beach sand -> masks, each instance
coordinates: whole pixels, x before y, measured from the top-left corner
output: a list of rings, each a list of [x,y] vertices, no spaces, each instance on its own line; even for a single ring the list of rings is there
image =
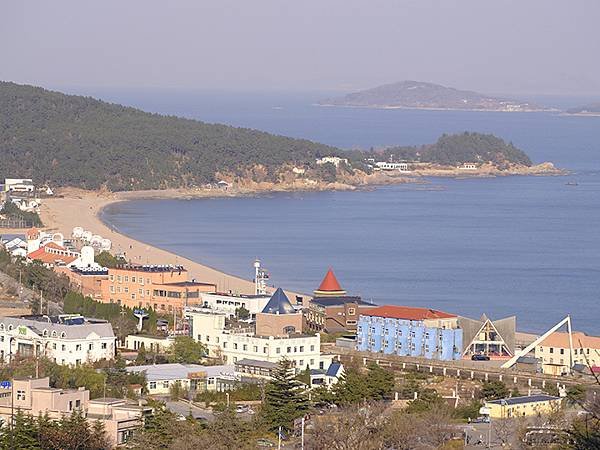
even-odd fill
[[[79,226],[112,241],[112,253],[126,252],[127,259],[133,263],[144,264],[181,264],[189,271],[189,278],[201,282],[216,283],[219,292],[226,292],[254,294],[254,282],[231,275],[175,254],[152,246],[119,233],[106,226],[99,218],[100,211],[109,204],[136,198],[180,198],[185,192],[175,190],[155,192],[150,191],[131,193],[100,193],[74,189],[66,189],[59,192],[60,196],[44,199],[40,210],[41,218],[47,231],[60,231],[67,239],[71,236],[73,228]],[[206,197],[207,194],[199,192],[197,197]]]

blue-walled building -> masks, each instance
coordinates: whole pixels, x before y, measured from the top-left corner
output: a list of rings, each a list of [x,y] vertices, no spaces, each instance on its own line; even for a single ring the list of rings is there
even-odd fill
[[[462,358],[463,336],[462,330],[458,326],[458,316],[431,309],[388,305],[370,309],[360,315],[357,327],[357,350],[404,356],[410,356],[441,360],[456,360]]]

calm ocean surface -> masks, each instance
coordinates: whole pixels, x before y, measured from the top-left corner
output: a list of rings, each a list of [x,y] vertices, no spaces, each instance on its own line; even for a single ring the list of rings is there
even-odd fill
[[[139,107],[149,111],[181,115],[211,122],[221,122],[314,140],[346,148],[399,144],[431,143],[443,132],[477,131],[495,133],[524,149],[537,162],[549,160],[574,172],[566,177],[510,177],[466,180],[432,179],[428,185],[390,186],[370,191],[279,194],[250,198],[190,200],[143,200],[114,205],[105,210],[103,219],[121,231],[136,238],[240,276],[251,278],[253,258],[259,257],[270,271],[273,284],[308,293],[317,287],[328,266],[332,266],[344,288],[373,302],[428,306],[473,317],[485,313],[494,318],[517,314],[519,330],[542,332],[570,313],[576,329],[600,335],[600,118],[569,117],[546,113],[485,113],[322,108],[310,105],[324,94],[238,94],[118,92],[84,92],[109,100]],[[566,186],[567,181],[576,181],[578,186]],[[580,102],[561,100],[568,106]]]

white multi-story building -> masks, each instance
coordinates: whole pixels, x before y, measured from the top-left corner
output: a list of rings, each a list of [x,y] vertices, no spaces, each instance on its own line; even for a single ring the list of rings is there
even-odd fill
[[[0,317],[0,360],[9,363],[14,356],[44,356],[62,365],[73,365],[104,360],[113,360],[115,355],[116,339],[111,324],[106,321],[85,318],[77,315],[63,315],[61,316],[42,316]]]
[[[348,164],[348,159],[346,158],[342,158],[334,156],[327,156],[316,160],[316,164],[318,165],[322,165],[327,163],[331,163],[332,164],[337,168],[341,163]]]
[[[35,190],[35,186],[33,183],[32,179],[19,179],[5,178],[4,188],[6,192],[32,192]]]
[[[256,314],[262,311],[270,299],[270,295],[247,295],[243,294],[235,295],[215,293],[201,293],[202,306],[217,312],[225,313],[230,317],[236,317],[236,310],[242,307],[249,311],[251,318],[255,318]]]
[[[377,162],[376,161],[375,166],[381,170],[396,170],[406,172],[408,171],[408,164],[406,163],[384,162]]]
[[[320,335],[291,334],[285,337],[263,336],[255,336],[251,329],[228,329],[225,323],[227,315],[207,310],[197,310],[188,312],[191,336],[197,341],[205,345],[209,351],[209,356],[222,358],[225,364],[234,364],[239,361],[245,359],[278,363],[282,358],[286,358],[292,362],[298,371],[308,368],[313,369],[327,369],[331,360],[320,357]]]

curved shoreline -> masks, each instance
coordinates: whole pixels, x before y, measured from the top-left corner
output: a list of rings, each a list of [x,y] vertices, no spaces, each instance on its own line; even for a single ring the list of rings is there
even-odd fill
[[[113,245],[112,252],[126,252],[127,257],[132,263],[180,264],[185,266],[189,273],[189,277],[204,282],[216,283],[219,292],[254,293],[254,282],[224,272],[136,239],[112,228],[99,217],[105,207],[136,198],[161,198],[157,196],[139,196],[112,194],[103,194],[79,190],[69,189],[63,192],[63,196],[46,199],[41,208],[41,217],[48,230],[61,232],[64,236],[71,236],[72,229],[78,225],[84,228],[111,240]],[[175,198],[175,193],[162,192],[164,198]],[[207,197],[205,194],[197,197]]]

